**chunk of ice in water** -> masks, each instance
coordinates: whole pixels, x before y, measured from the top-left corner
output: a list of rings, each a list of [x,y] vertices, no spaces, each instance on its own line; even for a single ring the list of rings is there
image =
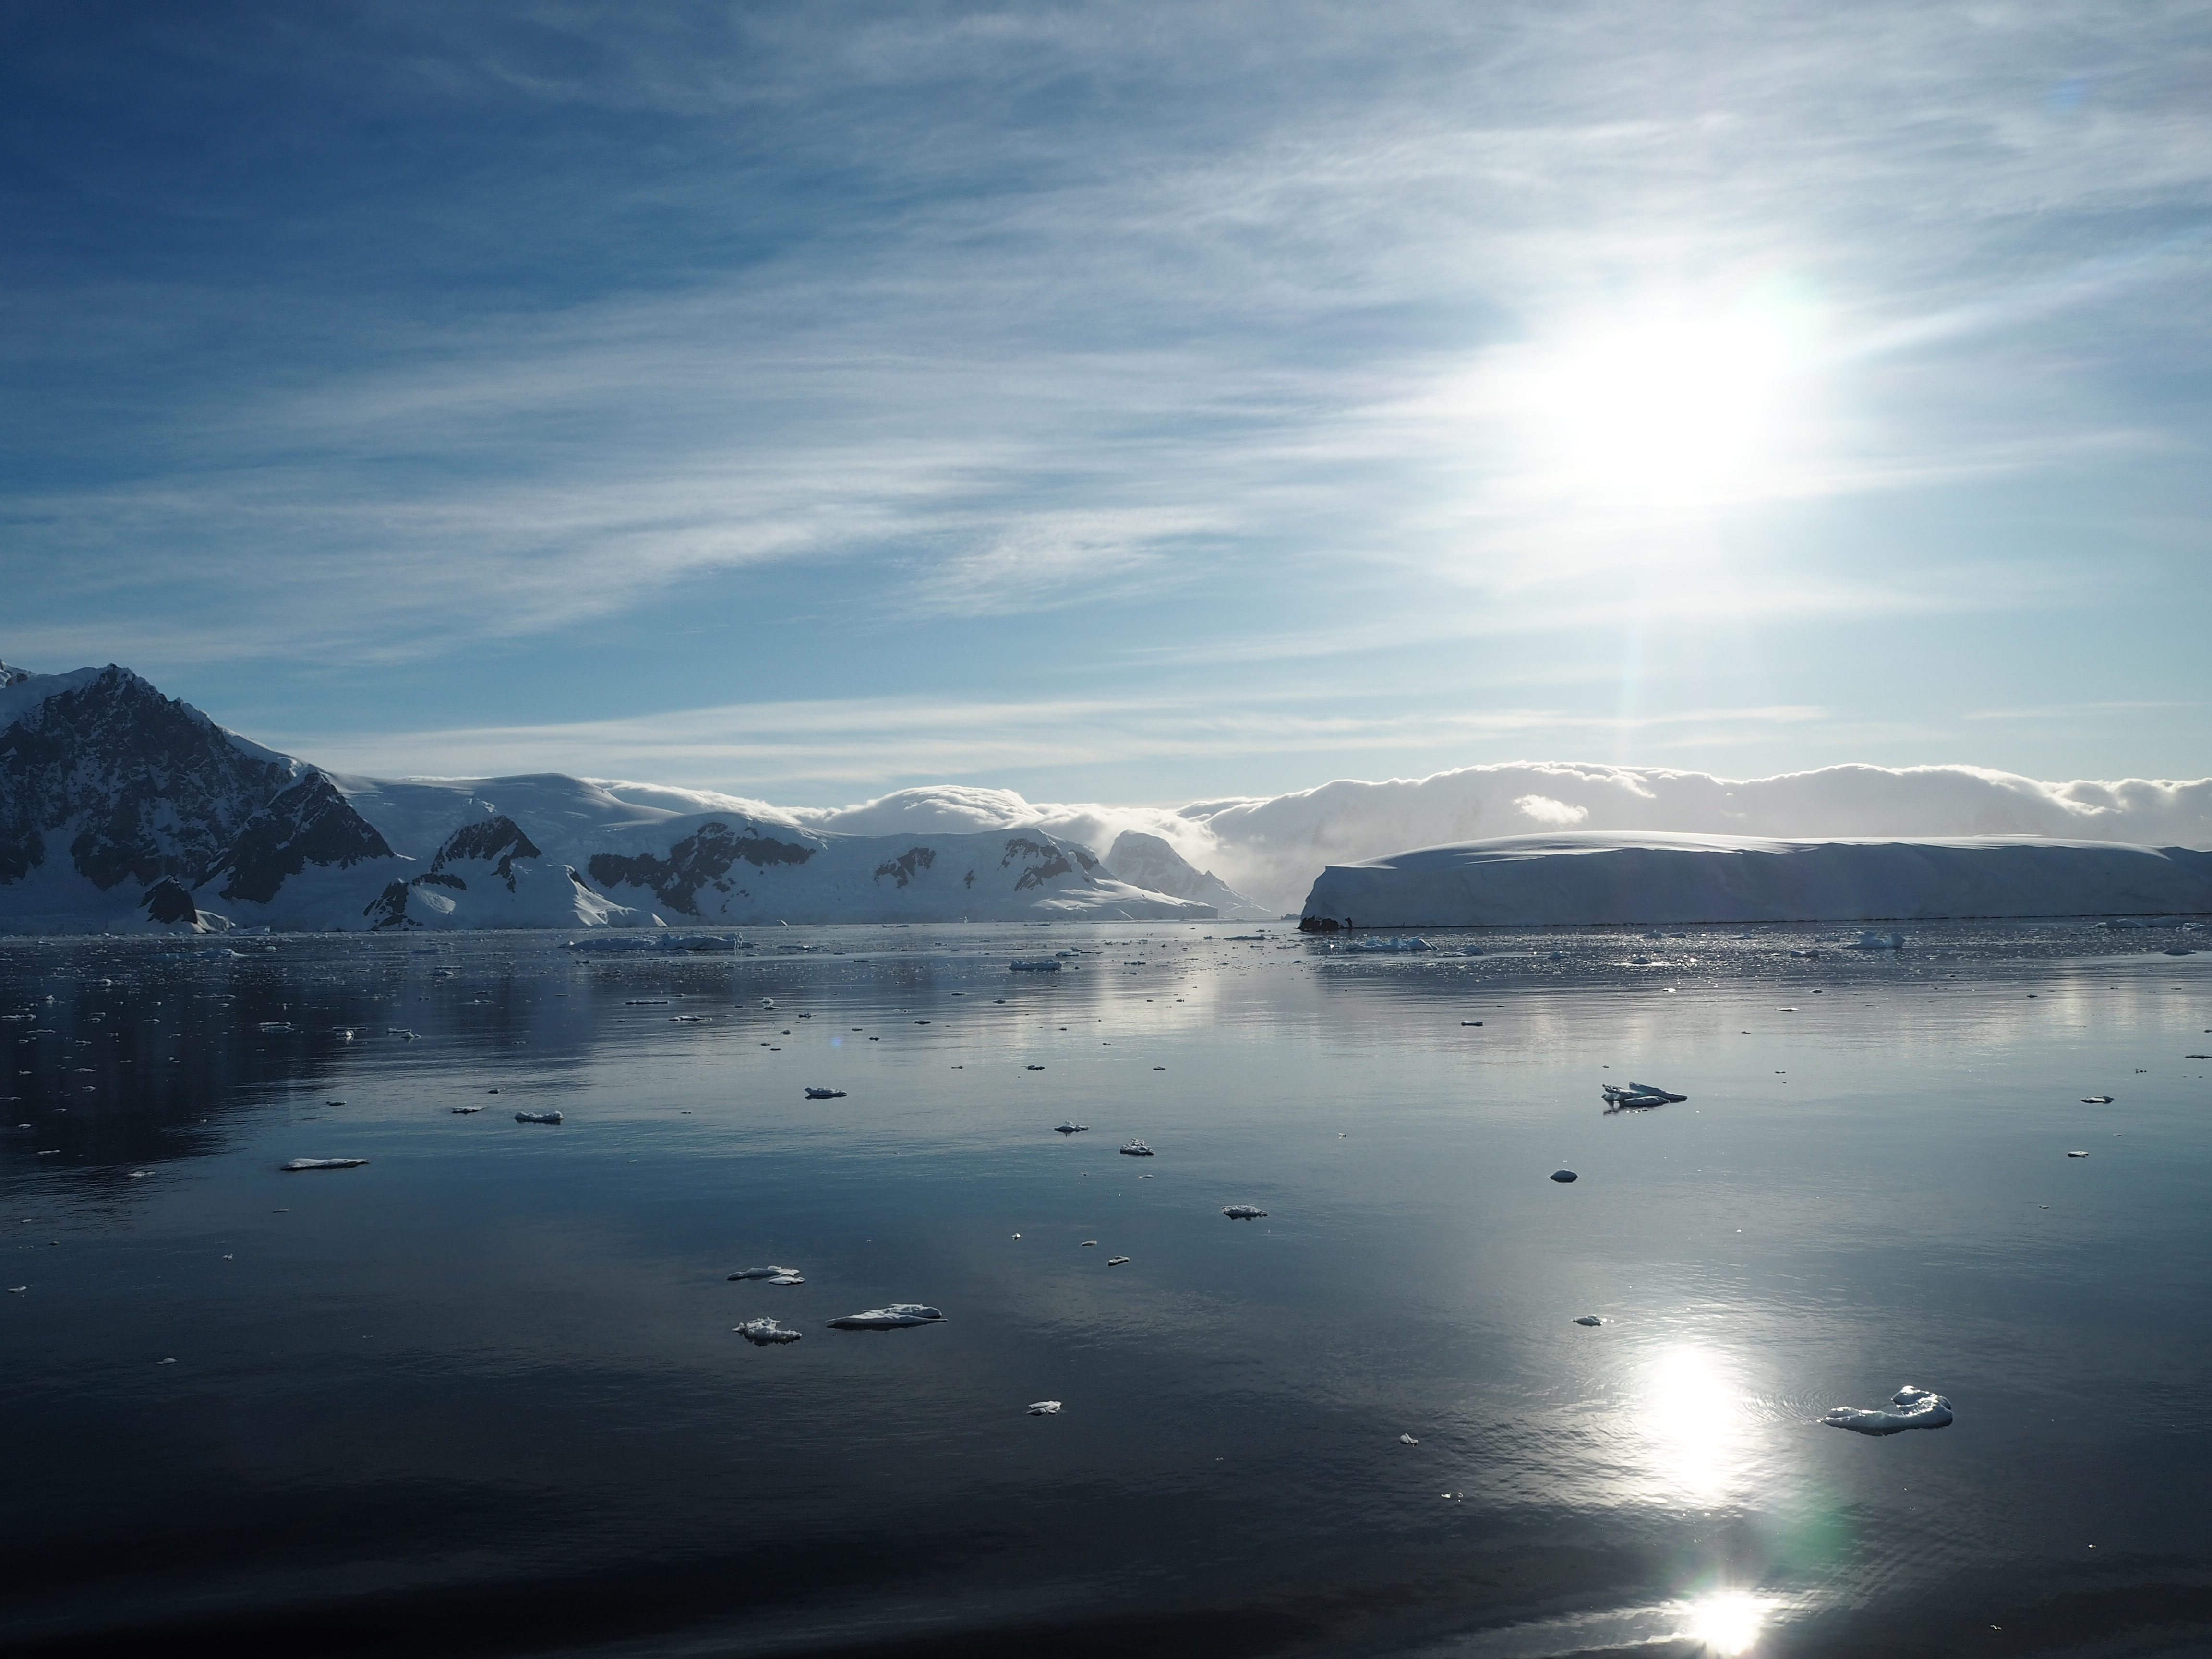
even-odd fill
[[[1576,1171],[1565,1169],[1560,1169],[1553,1172],[1550,1177],[1552,1181],[1564,1184],[1574,1182],[1579,1178]]]
[[[809,1086],[805,1089],[805,1098],[815,1100],[822,1100],[848,1097],[845,1091],[825,1087]]]
[[[1046,1415],[1060,1413],[1063,1403],[1056,1400],[1046,1400],[1030,1403],[1027,1413],[1031,1415]]]
[[[1583,1316],[1577,1317],[1573,1322],[1583,1327],[1596,1328],[1604,1324],[1602,1319],[1595,1316]]]
[[[938,1309],[923,1304],[892,1304],[881,1307],[828,1321],[829,1328],[875,1330],[899,1328],[942,1322],[945,1317]]]
[[[1236,1204],[1224,1206],[1223,1212],[1226,1217],[1234,1219],[1247,1219],[1265,1218],[1268,1212],[1255,1206],[1244,1204]]]
[[[798,1279],[799,1269],[778,1265],[770,1265],[766,1267],[750,1267],[735,1272],[727,1276],[730,1281],[760,1279],[775,1280],[780,1279]]]
[[[1409,1446],[1416,1446],[1420,1443],[1417,1438],[1409,1433],[1401,1433],[1398,1439],[1400,1443]]]
[[[552,1125],[560,1125],[564,1121],[563,1114],[557,1110],[544,1112],[516,1112],[514,1120],[519,1123],[530,1123]]]
[[[1891,1405],[1905,1408],[1901,1411],[1838,1407],[1826,1413],[1820,1420],[1824,1424],[1878,1437],[1911,1429],[1948,1426],[1954,1419],[1949,1401],[1939,1395],[1908,1383],[1892,1397]]]
[[[295,1158],[284,1163],[281,1167],[285,1171],[348,1169],[363,1166],[371,1160],[364,1158]]]
[[[802,1339],[803,1332],[781,1326],[774,1317],[763,1317],[747,1322],[733,1328],[750,1343],[762,1346],[794,1342]]]

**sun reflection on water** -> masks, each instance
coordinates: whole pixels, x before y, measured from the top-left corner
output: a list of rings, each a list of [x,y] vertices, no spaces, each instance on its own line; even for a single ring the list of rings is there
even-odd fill
[[[1742,1390],[1711,1353],[1698,1347],[1683,1346],[1667,1351],[1655,1361],[1647,1377],[1639,1418],[1646,1439],[1648,1474],[1674,1498],[1701,1505],[1717,1504],[1741,1492],[1748,1482],[1756,1455],[1752,1421],[1744,1413]]]
[[[1769,1605],[1760,1598],[1744,1591],[1713,1591],[1687,1605],[1688,1625],[1682,1636],[1702,1645],[1703,1651],[1715,1656],[1739,1656],[1751,1653],[1758,1644],[1766,1620]]]

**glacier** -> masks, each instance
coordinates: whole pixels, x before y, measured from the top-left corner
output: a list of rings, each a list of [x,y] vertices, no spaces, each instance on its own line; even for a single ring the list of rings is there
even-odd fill
[[[1347,925],[1385,927],[1883,921],[2212,913],[2212,851],[2024,836],[1812,840],[1699,835],[1570,831],[1453,842],[1326,868],[1312,886],[1300,926],[1310,931]]]

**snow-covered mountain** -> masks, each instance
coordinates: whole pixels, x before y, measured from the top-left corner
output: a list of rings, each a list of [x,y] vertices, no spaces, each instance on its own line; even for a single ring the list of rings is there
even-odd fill
[[[21,932],[134,927],[338,930],[475,927],[719,927],[887,921],[1212,918],[1213,905],[1120,880],[1087,847],[1038,830],[852,836],[811,830],[755,802],[543,775],[504,779],[390,781],[336,775],[252,743],[118,665],[44,677],[0,665],[0,927]],[[1158,867],[1182,884],[1202,888],[1209,879],[1179,860]]]
[[[1276,913],[1239,893],[1210,871],[1200,871],[1181,856],[1164,837],[1128,830],[1117,836],[1107,854],[1107,862],[1119,876],[1141,887],[1213,906],[1224,919],[1273,920]]]

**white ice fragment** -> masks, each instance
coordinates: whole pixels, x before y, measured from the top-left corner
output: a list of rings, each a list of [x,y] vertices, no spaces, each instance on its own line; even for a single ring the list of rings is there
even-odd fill
[[[1265,1218],[1268,1212],[1255,1206],[1246,1204],[1233,1204],[1224,1207],[1223,1212],[1227,1217],[1233,1219],[1247,1219]]]
[[[2064,1156],[2071,1159],[2076,1159],[2086,1158],[2091,1154],[2086,1150],[2069,1150]]]
[[[1427,939],[1414,936],[1389,936],[1382,938],[1350,942],[1340,947],[1346,953],[1399,953],[1427,951],[1435,949]]]
[[[1152,1157],[1157,1155],[1142,1139],[1136,1139],[1119,1148],[1121,1154],[1134,1157]]]
[[[364,1158],[295,1158],[284,1163],[281,1167],[285,1171],[346,1169],[359,1167],[367,1164],[370,1160]]]
[[[1126,1255],[1115,1255],[1109,1258],[1107,1265],[1111,1266],[1125,1265],[1130,1261],[1131,1258]]]
[[[1824,1424],[1870,1435],[1887,1435],[1909,1429],[1934,1428],[1948,1425],[1954,1419],[1951,1407],[1946,1397],[1908,1383],[1892,1397],[1892,1405],[1906,1408],[1902,1411],[1839,1407],[1826,1413],[1820,1420]]]
[[[292,1022],[281,1020],[259,1022],[258,1029],[264,1034],[295,1034],[301,1028]]]
[[[1031,1415],[1059,1414],[1062,1409],[1062,1402],[1056,1400],[1047,1400],[1030,1403],[1027,1413]]]
[[[813,1100],[822,1100],[847,1097],[846,1091],[828,1087],[809,1086],[805,1089],[805,1097]]]
[[[1409,1433],[1402,1433],[1399,1437],[1400,1443],[1409,1446],[1416,1446],[1420,1443],[1417,1438]]]
[[[746,1268],[727,1275],[729,1281],[763,1279],[775,1281],[780,1279],[795,1282],[803,1282],[799,1277],[799,1269],[777,1264],[764,1267]]]
[[[1098,1244],[1098,1241],[1094,1239],[1090,1239],[1080,1242],[1083,1248],[1095,1247]]]
[[[480,1112],[484,1109],[484,1105],[479,1104],[457,1105],[449,1109],[453,1115],[468,1115]]]
[[[544,1112],[516,1112],[514,1119],[519,1123],[529,1123],[558,1125],[564,1121],[563,1114],[557,1110]]]
[[[1054,1127],[1055,1133],[1066,1135],[1070,1135],[1088,1131],[1089,1126],[1074,1122],[1071,1119]]]
[[[2100,1095],[2082,1097],[2082,1103],[2102,1104],[2113,1103],[2114,1097],[2108,1095]]]
[[[765,1282],[774,1285],[803,1285],[805,1281],[803,1276],[794,1272],[787,1272],[769,1276]]]
[[[884,1307],[868,1310],[828,1322],[829,1328],[862,1330],[884,1330],[906,1328],[941,1322],[946,1317],[938,1309],[922,1304],[891,1304]]]
[[[733,1328],[750,1342],[761,1346],[793,1342],[800,1340],[804,1333],[781,1326],[774,1317],[763,1317],[747,1322]]]

